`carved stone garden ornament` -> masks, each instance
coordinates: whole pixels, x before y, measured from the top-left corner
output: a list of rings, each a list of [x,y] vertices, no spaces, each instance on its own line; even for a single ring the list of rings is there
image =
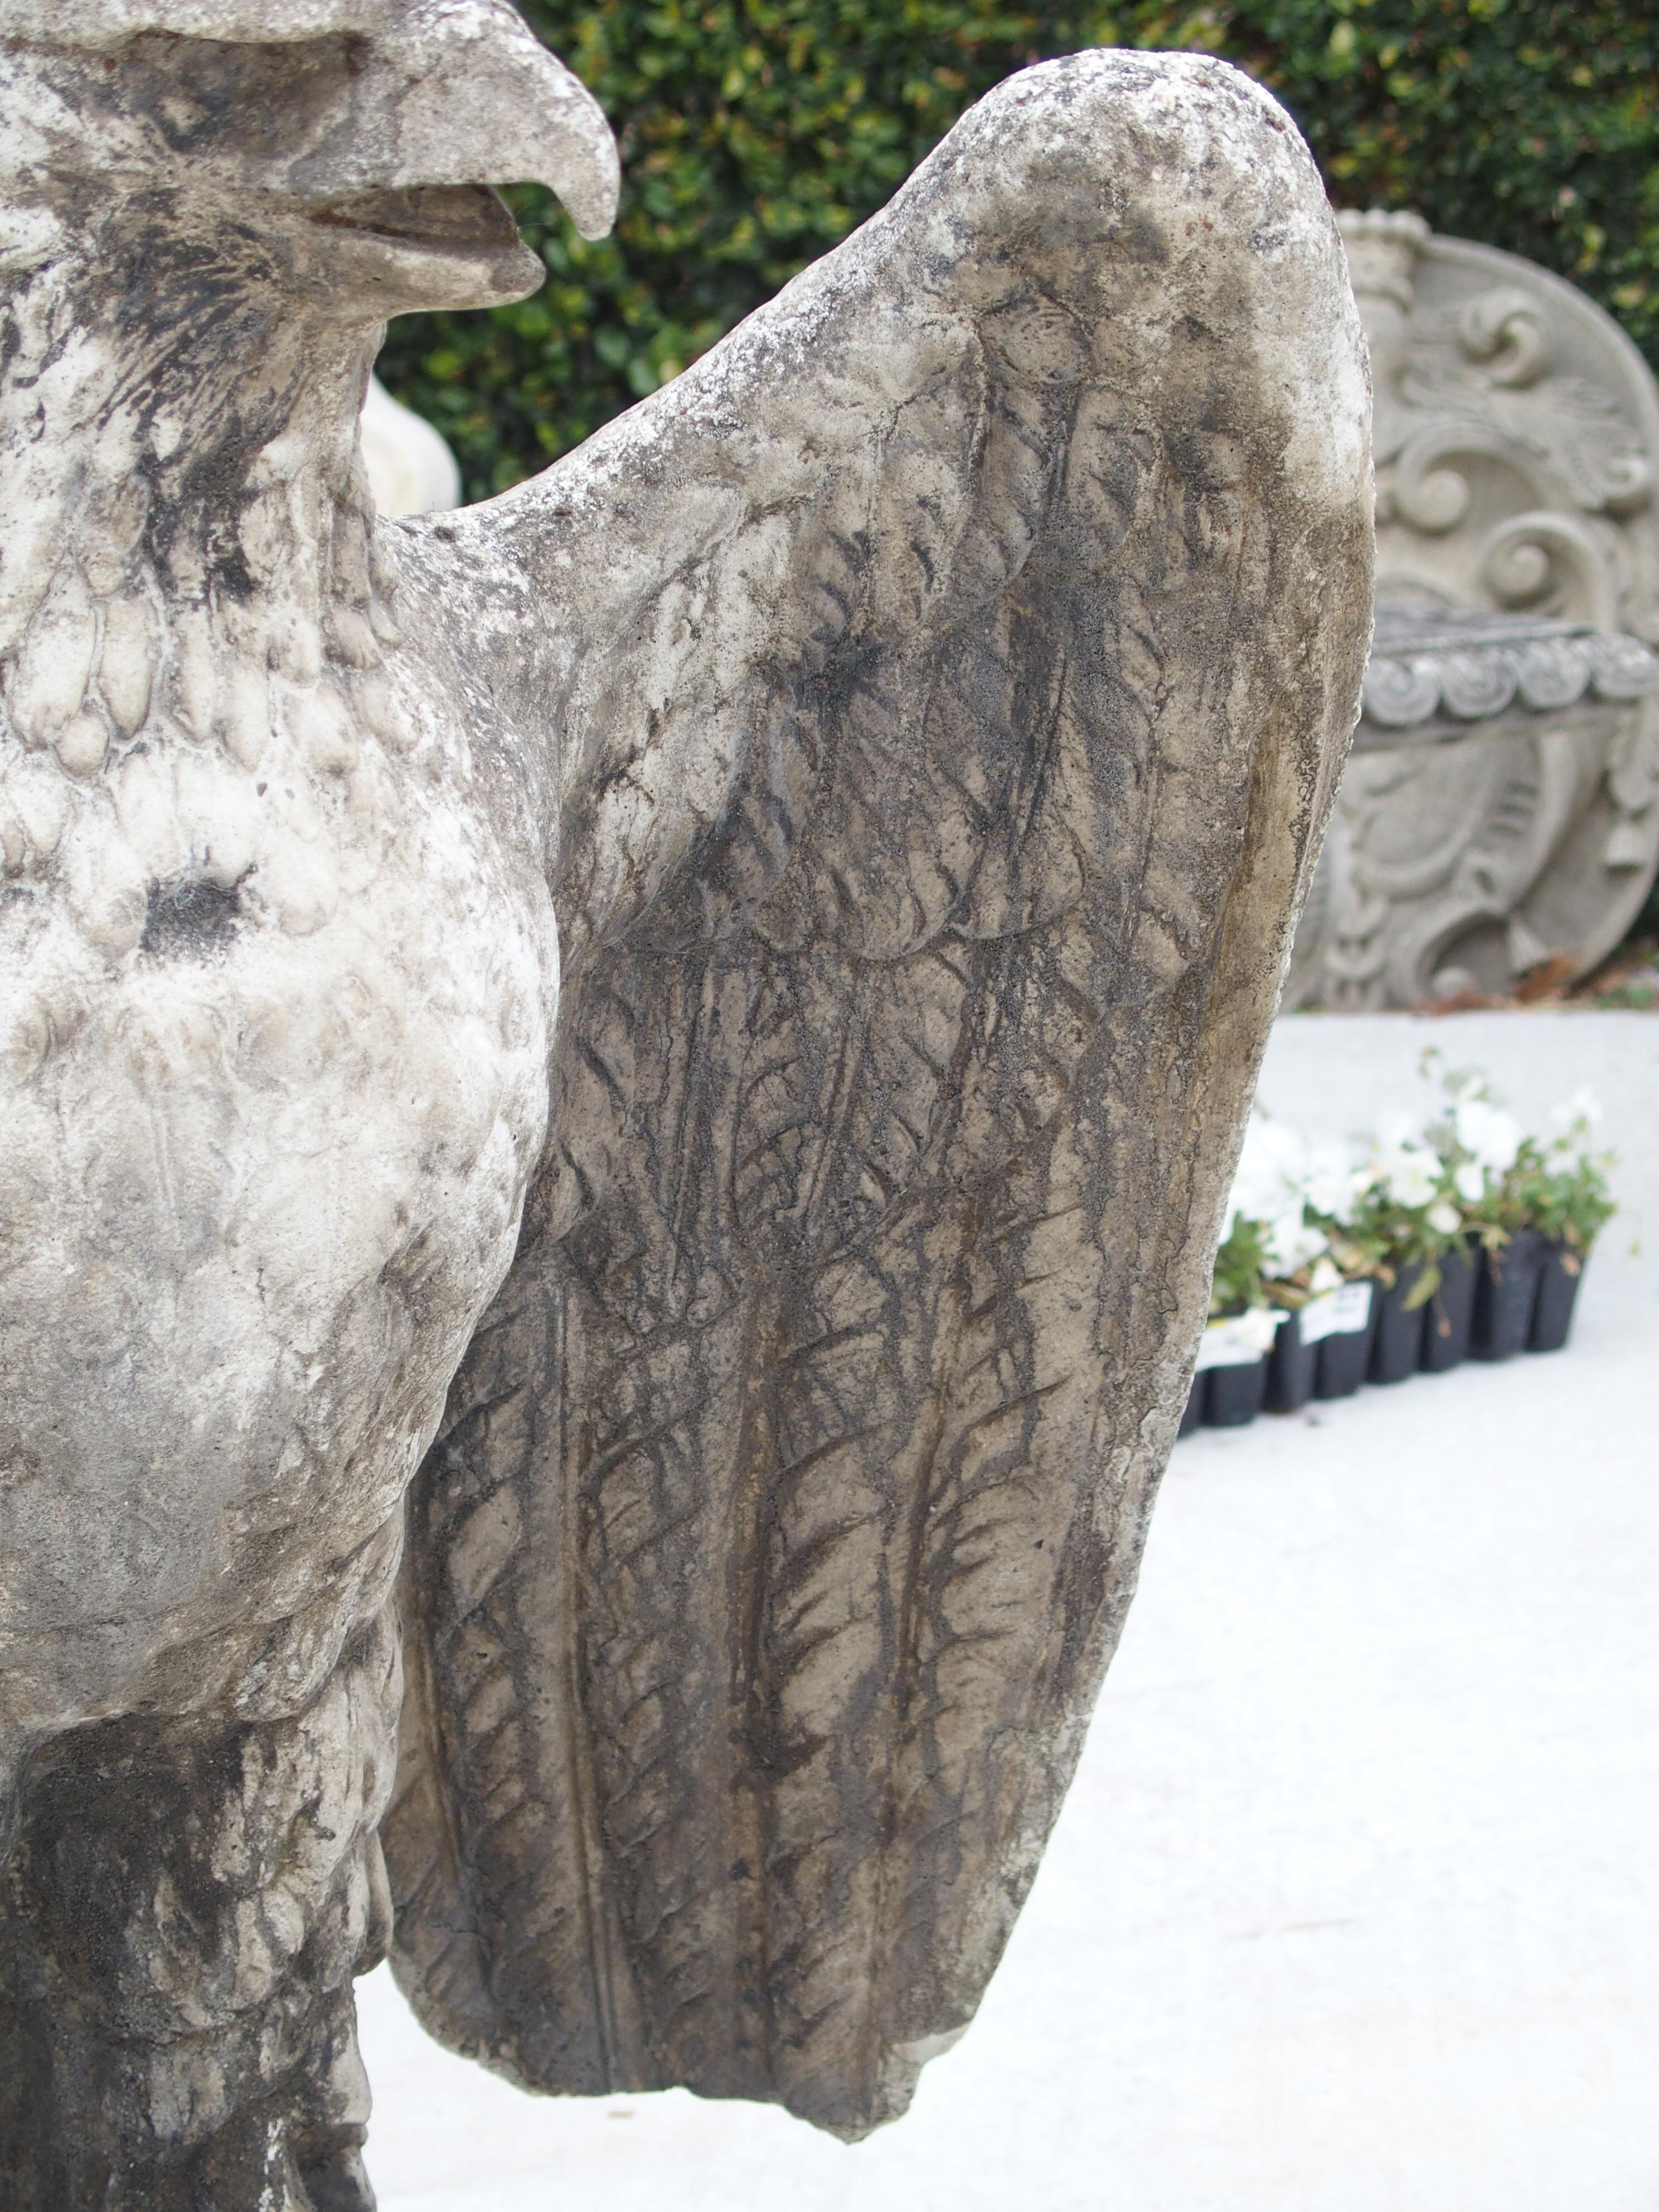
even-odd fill
[[[617,158],[599,109],[498,0],[0,0],[5,323],[0,353],[0,2201],[12,2209],[367,2207],[350,1979],[385,1951],[432,2032],[533,2089],[655,2087],[770,2099],[848,2136],[902,2111],[920,2066],[969,2020],[1032,1875],[1131,1590],[1152,1492],[1186,1393],[1219,1212],[1298,902],[1352,722],[1370,616],[1366,375],[1340,248],[1310,160],[1271,99],[1211,60],[1096,52],[1024,72],[975,107],[884,211],[669,387],[532,483],[468,514],[374,523],[355,453],[358,407],[386,315],[517,298],[541,279],[489,182],[539,178],[596,234],[615,206]]]
[[[1529,969],[1580,974],[1613,949],[1640,910],[1659,865],[1659,699],[1646,647],[1659,643],[1659,398],[1645,362],[1609,316],[1572,286],[1525,260],[1481,245],[1437,236],[1411,213],[1372,211],[1340,216],[1370,348],[1376,406],[1378,641],[1365,690],[1367,726],[1346,777],[1296,951],[1287,1001],[1352,1009],[1405,1006],[1466,992],[1506,994]],[[1460,726],[1428,746],[1402,741],[1432,718]]]

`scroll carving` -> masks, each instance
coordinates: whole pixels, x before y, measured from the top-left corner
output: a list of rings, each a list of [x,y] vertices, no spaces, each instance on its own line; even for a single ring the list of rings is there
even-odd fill
[[[1457,744],[1388,760],[1361,744],[1341,784],[1331,838],[1300,933],[1288,1003],[1358,1008],[1414,1004],[1466,989],[1505,993],[1520,973],[1549,958],[1585,970],[1617,942],[1642,904],[1659,863],[1659,703],[1638,680],[1620,689],[1617,635],[1659,643],[1659,532],[1654,503],[1659,409],[1646,365],[1607,317],[1563,281],[1496,249],[1433,235],[1417,216],[1375,211],[1340,217],[1374,368],[1379,609],[1483,611],[1524,619],[1510,647],[1390,658],[1382,632],[1365,686],[1368,720],[1400,728],[1439,713],[1470,725]],[[1533,711],[1487,733],[1479,725],[1520,703]],[[1538,634],[1589,625],[1602,642]]]

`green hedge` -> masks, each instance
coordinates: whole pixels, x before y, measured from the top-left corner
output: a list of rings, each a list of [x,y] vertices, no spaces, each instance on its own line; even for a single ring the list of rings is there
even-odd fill
[[[544,193],[525,187],[510,195],[526,234],[546,258],[550,282],[533,301],[492,313],[408,318],[394,326],[380,365],[390,388],[442,428],[460,458],[469,498],[506,488],[659,386],[885,200],[970,100],[1026,62],[1093,45],[1202,48],[1240,63],[1284,99],[1308,135],[1338,204],[1415,207],[1439,230],[1507,247],[1570,276],[1613,312],[1659,365],[1659,17],[1638,0],[1242,0],[1241,5],[1170,6],[1138,0],[1114,8],[1000,8],[988,0],[617,0],[602,8],[524,0],[534,27],[592,88],[619,133],[625,183],[614,237],[585,244]]]

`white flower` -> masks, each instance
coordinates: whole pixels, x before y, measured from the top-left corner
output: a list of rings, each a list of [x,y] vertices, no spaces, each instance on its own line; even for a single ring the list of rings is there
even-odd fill
[[[1408,1142],[1380,1148],[1377,1157],[1380,1179],[1392,1203],[1407,1210],[1415,1210],[1427,1205],[1434,1197],[1439,1182],[1440,1164],[1437,1156],[1426,1146]]]
[[[1248,1124],[1229,1203],[1228,1235],[1241,1218],[1261,1225],[1263,1264],[1270,1277],[1291,1277],[1328,1250],[1326,1234],[1307,1223],[1309,1150],[1298,1133],[1256,1111]]]
[[[1313,1269],[1310,1279],[1310,1291],[1313,1295],[1319,1296],[1341,1287],[1342,1279],[1340,1270],[1328,1255],[1319,1259]]]
[[[1308,1205],[1316,1212],[1331,1218],[1345,1227],[1352,1222],[1354,1212],[1374,1179],[1374,1168],[1357,1163],[1349,1146],[1339,1141],[1326,1139],[1310,1147],[1304,1187]]]
[[[1479,1097],[1467,1096],[1459,1100],[1452,1119],[1457,1144],[1492,1175],[1502,1176],[1513,1165],[1524,1134],[1514,1115]]]
[[[1397,1110],[1384,1117],[1372,1142],[1371,1168],[1374,1182],[1380,1184],[1393,1204],[1411,1211],[1422,1207],[1432,1199],[1440,1182],[1441,1167],[1438,1157],[1423,1138],[1424,1123],[1420,1116],[1408,1111]]]
[[[1273,1237],[1285,1249],[1301,1231],[1304,1200],[1304,1146],[1297,1133],[1255,1111],[1248,1123],[1228,1206],[1228,1235],[1239,1217],[1273,1226]],[[1292,1272],[1301,1261],[1288,1261],[1285,1272]]]
[[[1300,1200],[1293,1206],[1284,1209],[1271,1224],[1269,1234],[1263,1245],[1267,1273],[1278,1277],[1291,1275],[1328,1250],[1328,1240],[1322,1231],[1305,1224]]]
[[[1551,1165],[1558,1169],[1579,1164],[1589,1157],[1593,1132],[1601,1118],[1601,1108],[1593,1091],[1585,1086],[1572,1097],[1553,1108],[1547,1118],[1558,1132],[1547,1146],[1547,1156]]]
[[[1467,1204],[1479,1204],[1486,1195],[1488,1179],[1487,1172],[1478,1162],[1471,1160],[1462,1164],[1455,1172],[1453,1179],[1457,1194]]]
[[[1398,1107],[1378,1120],[1376,1136],[1371,1139],[1374,1149],[1386,1152],[1401,1146],[1426,1143],[1427,1117],[1418,1112]]]
[[[1287,1185],[1297,1182],[1303,1174],[1305,1146],[1299,1134],[1284,1125],[1259,1114],[1252,1118],[1255,1149],[1263,1163],[1270,1164]]]
[[[1267,1124],[1255,1113],[1247,1126],[1228,1206],[1228,1235],[1238,1217],[1258,1221],[1270,1220],[1284,1205],[1284,1178],[1273,1154],[1275,1147],[1266,1135]]]
[[[1437,1233],[1444,1235],[1454,1235],[1461,1225],[1461,1217],[1456,1208],[1449,1200],[1442,1199],[1429,1208],[1425,1216],[1426,1224]]]

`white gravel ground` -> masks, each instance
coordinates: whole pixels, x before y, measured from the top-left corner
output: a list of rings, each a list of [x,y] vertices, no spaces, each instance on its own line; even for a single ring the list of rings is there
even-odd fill
[[[1604,1099],[1623,1208],[1596,1251],[1569,1352],[1433,1377],[1182,1443],[1164,1485],[1138,1597],[1072,1795],[1007,1958],[964,2042],[928,2069],[908,2120],[851,2150],[766,2107],[703,2105],[683,2093],[568,2104],[530,2100],[427,2041],[381,1970],[359,1989],[376,2102],[370,2155],[386,2212],[1655,2212],[1659,2206],[1659,1663],[1656,1663],[1659,1401],[1659,1016],[1581,1013],[1294,1018],[1277,1030],[1261,1089],[1272,1109],[1313,1125],[1353,1126],[1408,1086],[1424,1041],[1488,1068],[1514,1105],[1534,1112],[1588,1080]]]

